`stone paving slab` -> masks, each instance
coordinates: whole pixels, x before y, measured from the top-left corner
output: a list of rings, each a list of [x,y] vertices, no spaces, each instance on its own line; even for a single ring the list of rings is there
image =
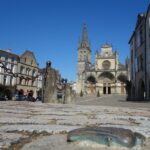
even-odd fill
[[[75,146],[66,142],[66,133],[74,129],[82,127],[92,126],[96,126],[100,127],[101,126],[120,127],[130,129],[135,132],[138,132],[144,135],[147,139],[147,146],[144,147],[145,150],[149,147],[150,143],[149,141],[150,137],[150,108],[129,108],[121,107],[99,106],[80,105],[62,104],[44,104],[40,102],[34,102],[36,103],[21,101],[23,102],[13,101],[8,101],[4,102],[0,102],[0,149],[9,149],[14,146],[22,145],[18,149],[28,150],[28,148],[37,150],[37,141],[39,140],[46,139],[40,142],[43,144],[43,150],[48,149],[47,146],[54,145],[50,148],[55,150],[62,149],[68,149],[72,150],[85,149],[84,146],[78,147],[78,144]],[[33,136],[35,138],[30,138]]]
[[[44,137],[43,138],[36,140],[30,143],[25,145],[22,149],[23,150],[117,150],[128,150],[128,148],[123,148],[109,147],[105,147],[107,146],[97,144],[93,142],[84,142],[68,143],[66,141],[66,136],[68,135],[54,135],[50,136]],[[142,147],[134,147],[131,149],[129,150],[150,150],[150,145],[147,144],[146,146],[141,148]],[[149,141],[146,142],[150,142],[150,139]]]

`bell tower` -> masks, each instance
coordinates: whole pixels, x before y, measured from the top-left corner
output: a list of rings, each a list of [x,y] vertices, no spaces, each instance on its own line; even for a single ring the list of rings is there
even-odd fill
[[[88,39],[87,32],[86,24],[84,22],[84,25],[82,35],[82,39],[79,43],[78,50],[78,55],[77,70],[77,93],[80,93],[82,89],[82,92],[84,92],[84,87],[85,77],[85,73],[91,65],[91,51],[90,44]]]

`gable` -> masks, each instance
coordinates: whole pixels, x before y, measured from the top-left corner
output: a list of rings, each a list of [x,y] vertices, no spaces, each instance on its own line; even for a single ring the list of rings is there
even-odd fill
[[[20,57],[20,62],[23,63],[33,66],[38,67],[38,64],[35,57],[33,52],[27,50],[27,51],[24,52]]]

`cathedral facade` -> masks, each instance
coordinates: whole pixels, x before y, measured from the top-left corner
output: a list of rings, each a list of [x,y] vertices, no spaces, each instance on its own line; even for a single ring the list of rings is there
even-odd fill
[[[119,63],[119,56],[117,52],[113,50],[112,46],[109,44],[105,44],[101,47],[100,51],[96,52],[95,61],[94,65],[93,63],[92,65],[91,56],[91,51],[90,44],[87,37],[87,33],[86,24],[84,24],[81,43],[79,41],[78,52],[77,73],[77,80],[76,91],[79,95],[82,91],[85,94],[95,94],[99,93],[100,95],[107,94],[126,94],[126,82],[128,78],[128,73],[127,64],[126,66],[122,64]]]

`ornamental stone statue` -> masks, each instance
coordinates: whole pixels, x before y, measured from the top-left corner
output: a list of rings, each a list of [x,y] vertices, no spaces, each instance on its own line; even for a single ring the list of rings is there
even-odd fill
[[[48,61],[46,63],[46,68],[44,69],[43,78],[43,102],[48,103],[62,103],[64,104],[69,103],[73,103],[75,99],[75,94],[74,94],[72,89],[69,83],[67,83],[67,79],[65,79],[61,78],[59,72],[54,69],[51,67],[51,63],[52,62]]]

